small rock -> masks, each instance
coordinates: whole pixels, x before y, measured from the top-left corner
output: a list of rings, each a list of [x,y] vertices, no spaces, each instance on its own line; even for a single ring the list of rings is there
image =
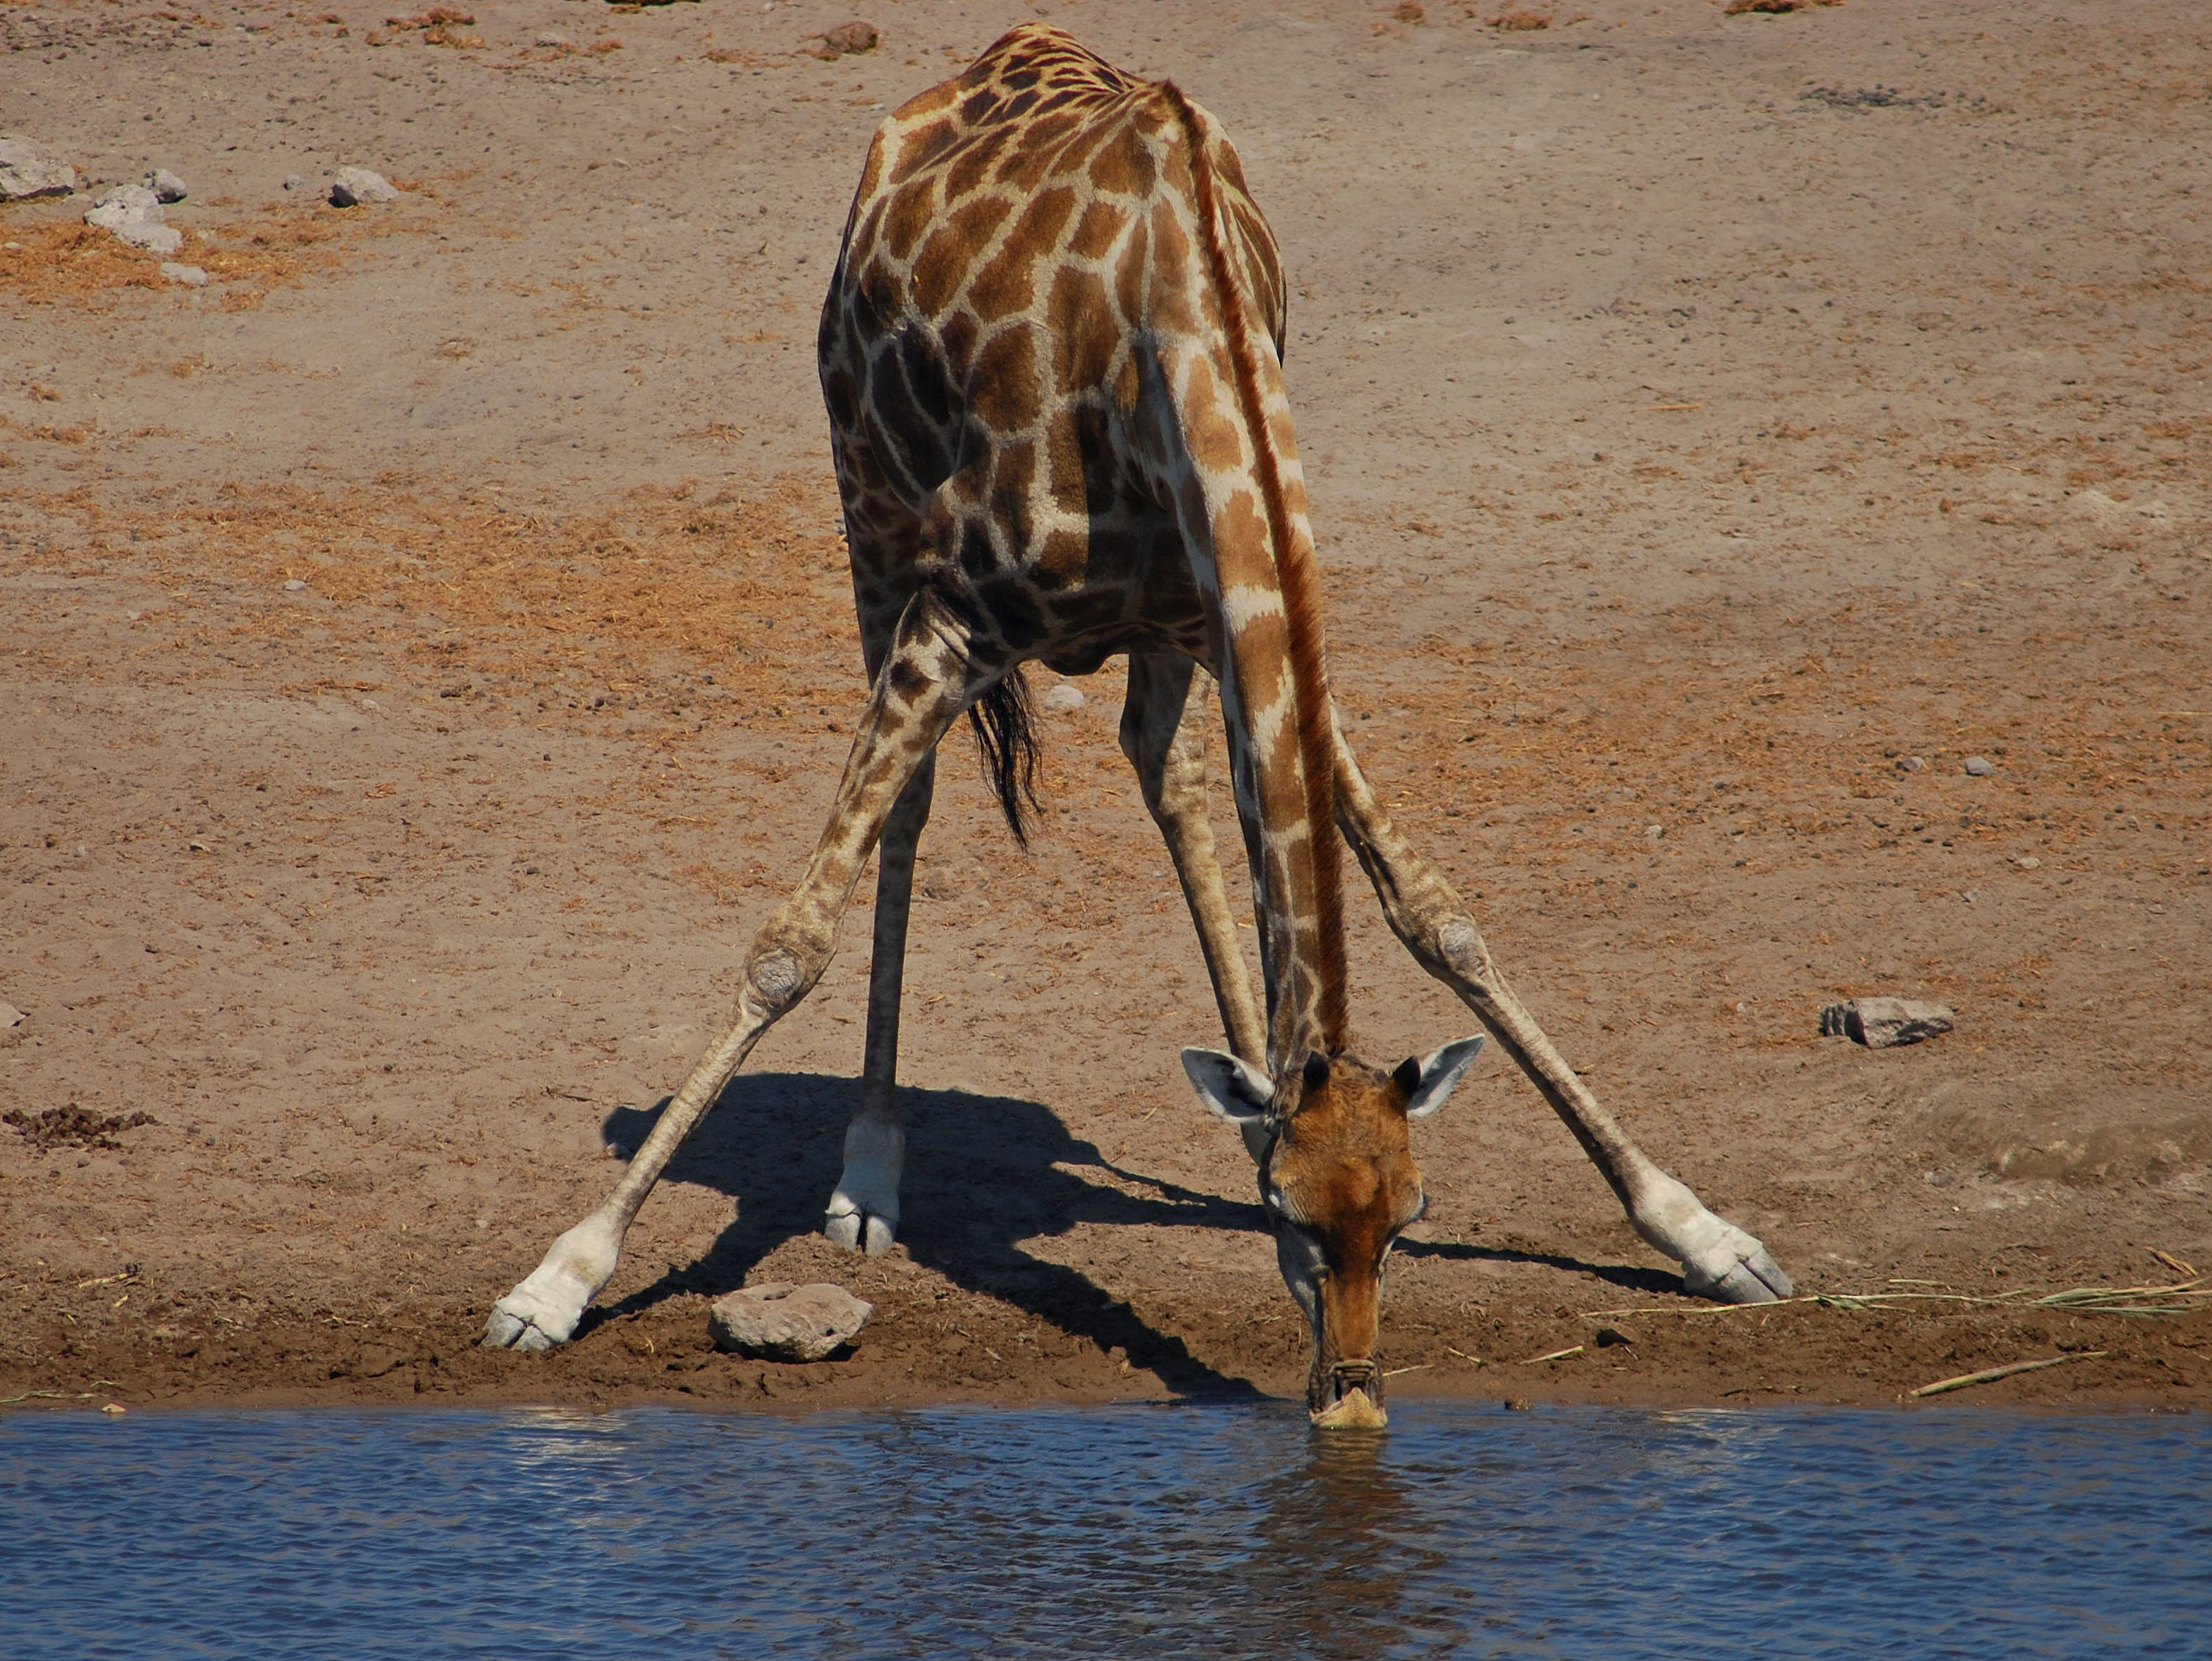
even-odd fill
[[[1821,1012],[1820,1027],[1822,1036],[1845,1036],[1869,1048],[1897,1047],[1914,1043],[1953,1030],[1954,1011],[1941,1004],[1882,997],[1856,999],[1827,1007]]]
[[[2039,857],[2033,855],[2024,855],[2016,860],[2015,864],[2021,871],[2033,871],[2039,868],[2042,863]]]
[[[169,281],[194,287],[204,287],[209,281],[209,275],[204,268],[167,260],[160,266],[160,273]]]
[[[287,192],[294,192],[307,188],[308,181],[304,175],[294,174],[286,177],[282,183],[282,188]]]
[[[188,192],[186,186],[178,176],[164,168],[155,168],[144,174],[142,180],[143,187],[152,191],[159,202],[163,204],[175,204],[186,198]]]
[[[22,1012],[7,1004],[0,1003],[0,1031],[10,1030],[21,1024],[26,1018]]]
[[[787,1283],[771,1283],[736,1291],[715,1301],[709,1309],[709,1333],[717,1348],[760,1359],[805,1362],[822,1360],[854,1339],[873,1313],[873,1305],[833,1285],[821,1282],[797,1287]]]
[[[1894,763],[1897,771],[1906,774],[1914,774],[1923,770],[1925,764],[1923,759],[1916,756],[1900,757]]]
[[[539,48],[556,49],[570,47],[574,44],[569,37],[556,32],[548,30],[539,32],[534,36],[533,44]]]
[[[174,253],[182,245],[183,233],[167,223],[161,204],[153,191],[144,186],[120,185],[106,187],[95,197],[93,207],[84,214],[84,222],[108,230],[125,242],[164,257]]]
[[[855,20],[831,27],[821,38],[831,55],[857,55],[873,50],[881,41],[881,33],[877,26],[864,21]]]
[[[1061,713],[1072,711],[1084,707],[1087,702],[1085,695],[1071,683],[1062,682],[1054,685],[1044,693],[1042,701],[1042,708],[1048,712]]]
[[[396,199],[399,192],[380,174],[364,167],[347,167],[337,169],[329,192],[328,200],[331,205],[342,208],[364,204],[389,203]]]
[[[1963,764],[1963,770],[1966,775],[1978,777],[1987,776],[1994,771],[1994,764],[1985,757],[1975,756],[1966,758]]]
[[[305,581],[294,578],[287,580],[283,585],[284,591],[295,593],[304,591],[308,586]]]
[[[69,195],[79,186],[75,167],[58,162],[28,137],[19,134],[0,133],[0,202]]]

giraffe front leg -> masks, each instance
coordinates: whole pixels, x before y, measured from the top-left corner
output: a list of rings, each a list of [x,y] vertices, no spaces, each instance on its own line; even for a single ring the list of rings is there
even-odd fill
[[[891,652],[878,675],[844,770],[831,813],[799,885],[763,926],[749,952],[737,1016],[701,1057],[602,1208],[558,1238],[538,1267],[494,1306],[481,1342],[489,1347],[543,1350],[569,1339],[587,1305],[612,1276],[626,1231],[670,1159],[768,1027],[804,998],[828,964],[853,889],[899,797],[947,727],[996,672],[977,666],[959,621],[918,598],[902,617]]]
[[[1639,1237],[1680,1265],[1686,1291],[1725,1303],[1758,1303],[1792,1294],[1792,1281],[1757,1238],[1707,1209],[1686,1185],[1662,1170],[1626,1135],[1557,1051],[1498,971],[1465,904],[1443,877],[1412,852],[1379,806],[1339,731],[1336,739],[1336,781],[1340,824],[1373,885],[1391,927],[1423,968],[1461,996],[1549,1103],[1613,1188]]]
[[[913,873],[920,837],[929,814],[933,788],[934,756],[923,764],[900,797],[886,824],[878,851],[878,898],[874,922],[867,1025],[860,1107],[844,1135],[844,1168],[827,1208],[823,1232],[835,1244],[876,1256],[887,1252],[894,1242],[901,1214],[899,1196],[905,1141],[896,1101],[896,1076],[906,940],[910,912]]]

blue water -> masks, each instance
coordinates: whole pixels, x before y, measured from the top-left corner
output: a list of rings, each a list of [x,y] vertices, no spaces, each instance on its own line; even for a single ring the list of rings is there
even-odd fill
[[[670,1412],[235,1412],[0,1416],[0,1655],[10,1661],[118,1658],[1556,1658],[2036,1657],[2212,1656],[2212,1418],[1975,1413],[1547,1411],[1407,1402],[1383,1437],[1320,1437],[1282,1406],[770,1417]]]

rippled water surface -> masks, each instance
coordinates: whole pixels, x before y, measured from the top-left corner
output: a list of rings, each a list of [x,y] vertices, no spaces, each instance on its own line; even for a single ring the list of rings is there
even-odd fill
[[[1398,1406],[1386,1436],[1322,1438],[1277,1406],[1035,1413],[963,1410],[790,1419],[647,1411],[190,1413],[0,1417],[0,1652],[15,1661],[118,1657],[1873,1657],[2204,1656],[2212,1652],[2212,1422],[2202,1418],[1914,1413],[1504,1410],[1418,1401]]]

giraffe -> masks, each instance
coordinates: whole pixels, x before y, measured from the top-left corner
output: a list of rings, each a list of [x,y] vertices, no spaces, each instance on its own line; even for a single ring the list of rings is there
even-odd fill
[[[539,1267],[494,1306],[483,1342],[531,1350],[563,1342],[614,1270],[623,1235],[667,1162],[766,1031],[817,983],[870,854],[879,866],[861,1088],[823,1229],[839,1244],[880,1254],[896,1239],[905,1141],[893,1093],[911,883],[941,738],[968,715],[1011,827],[1024,840],[1033,742],[1023,665],[1082,676],[1126,654],[1129,676],[1120,737],[1184,890],[1230,1047],[1182,1052],[1202,1104],[1237,1129],[1254,1160],[1285,1283],[1311,1328],[1308,1409],[1324,1426],[1384,1422],[1378,1319],[1385,1258],[1426,1204],[1408,1126],[1440,1109],[1487,1034],[1516,1062],[1580,1141],[1644,1240],[1680,1263],[1689,1292],[1736,1303],[1788,1296],[1791,1282],[1758,1240],[1714,1214],[1634,1145],[1564,1061],[1504,980],[1460,897],[1402,840],[1358,767],[1329,701],[1315,548],[1281,363],[1286,292],[1275,240],[1218,124],[1170,82],[1131,78],[1052,27],[1028,23],[884,119],[870,148],[820,321],[819,356],[870,693],[826,824],[800,881],[753,938],[734,1013],[677,1092],[604,1205],[556,1240]],[[1340,831],[1405,947],[1470,1007],[1484,1031],[1382,1071],[1349,1052]],[[1217,685],[1259,931],[1261,996],[1255,996],[1204,810],[1207,684]]]

